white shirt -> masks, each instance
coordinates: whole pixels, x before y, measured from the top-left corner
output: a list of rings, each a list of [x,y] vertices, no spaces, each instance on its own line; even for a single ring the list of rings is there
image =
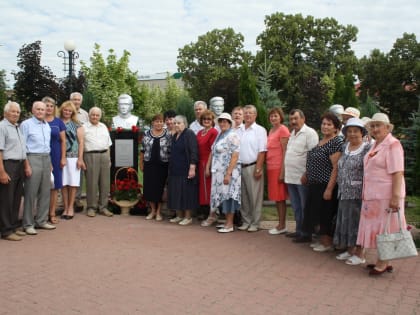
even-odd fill
[[[190,124],[189,128],[197,135],[197,133],[201,130],[205,128],[200,124],[198,120],[196,120]]]
[[[285,157],[285,183],[301,185],[301,177],[306,171],[307,152],[309,151],[317,145],[319,141],[319,137],[316,131],[304,124],[300,130],[296,134],[294,130],[292,131],[288,142]]]
[[[112,118],[113,122],[113,127],[116,128],[120,127],[124,129],[130,129],[134,126],[137,126],[138,122],[138,117],[134,115],[130,115],[129,117],[125,118],[119,116],[115,116]]]
[[[96,125],[93,125],[89,122],[83,125],[84,131],[84,152],[97,151],[108,150],[112,143],[109,133],[108,129],[107,129],[106,125],[100,122]]]
[[[237,132],[240,137],[240,151],[239,158],[242,163],[247,164],[251,163],[256,162],[259,152],[267,152],[267,132],[265,128],[259,125],[254,122],[251,126],[246,129],[244,124]]]
[[[78,112],[77,113],[77,118],[82,125],[87,124],[85,123],[89,122],[89,117],[88,112],[81,108],[80,108]]]

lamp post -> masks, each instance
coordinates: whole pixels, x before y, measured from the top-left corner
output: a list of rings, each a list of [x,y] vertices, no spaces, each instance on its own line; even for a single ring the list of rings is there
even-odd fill
[[[72,90],[72,79],[75,66],[75,60],[79,58],[79,54],[75,51],[76,47],[76,46],[73,40],[66,40],[64,43],[64,48],[68,55],[68,57],[64,51],[61,51],[63,50],[57,52],[57,56],[63,58],[64,72],[68,72],[68,81],[70,92],[71,94]],[[67,68],[68,65],[68,70]]]

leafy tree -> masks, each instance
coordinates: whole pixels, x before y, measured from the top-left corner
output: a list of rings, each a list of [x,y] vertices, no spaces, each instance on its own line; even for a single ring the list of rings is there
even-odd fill
[[[184,93],[178,98],[175,110],[177,114],[182,115],[184,115],[189,123],[193,122],[195,119],[195,115],[193,107],[193,99],[186,93]]]
[[[6,71],[4,70],[0,70],[0,111],[1,109],[0,115],[3,115],[3,108],[7,101],[6,90]]]
[[[335,79],[335,91],[333,99],[333,104],[341,104],[345,107],[358,107],[358,101],[356,97],[354,81],[353,75],[349,73],[345,75],[337,75]]]
[[[195,99],[199,99],[208,100],[215,95],[222,96],[227,104],[233,105],[237,105],[237,83],[239,79],[239,74],[238,69],[244,62],[248,62],[251,58],[251,54],[243,49],[243,44],[244,38],[242,34],[234,32],[232,28],[215,29],[203,35],[199,36],[197,42],[189,44],[180,49],[177,59],[177,64],[179,71],[183,73],[183,79],[191,96]],[[232,88],[236,88],[233,92]]]
[[[258,74],[259,74],[257,82],[259,98],[262,104],[264,104],[265,108],[269,109],[274,107],[278,107],[282,108],[283,104],[280,99],[278,95],[280,91],[272,88],[272,81],[274,73],[271,63],[267,63],[266,59],[263,65],[258,66]]]
[[[351,25],[342,26],[333,18],[316,19],[311,16],[304,17],[300,14],[292,15],[287,15],[283,13],[275,13],[265,17],[266,28],[257,38],[257,44],[261,45],[261,50],[257,53],[255,65],[258,66],[264,63],[265,58],[269,59],[274,70],[273,88],[281,91],[280,97],[289,109],[297,107],[306,111],[311,108],[304,102],[309,98],[302,89],[306,85],[305,81],[310,80],[312,85],[315,76],[319,82],[327,74],[332,74],[331,66],[333,65],[337,73],[345,74],[353,69],[357,62],[350,45],[356,40],[357,28]],[[316,97],[320,101],[325,102],[328,91],[323,90],[323,97]],[[324,86],[324,88],[332,87],[329,83]],[[304,91],[312,93],[311,88]]]
[[[20,69],[17,73],[13,73],[16,81],[14,87],[16,98],[19,103],[30,113],[31,108],[34,101],[40,100],[45,96],[50,96],[56,99],[60,99],[64,97],[63,92],[60,88],[56,78],[49,68],[41,65],[41,41],[37,41],[27,45],[26,44],[19,50],[17,64]]]
[[[132,72],[128,67],[130,54],[128,51],[124,50],[122,57],[118,59],[113,49],[108,50],[109,55],[105,60],[100,50],[100,45],[95,44],[94,48],[93,55],[90,59],[91,64],[90,68],[86,63],[82,63],[82,69],[87,81],[87,87],[93,96],[95,104],[103,110],[105,118],[109,119],[117,114],[117,100],[119,95],[125,93],[131,95],[136,108],[133,113],[139,110],[137,106],[142,102],[140,93],[137,82],[137,76],[136,72]]]
[[[251,104],[255,106],[258,114],[256,119],[257,123],[264,126],[267,130],[269,126],[266,107],[260,102],[258,95],[256,84],[256,80],[246,63],[240,69],[240,77],[238,93],[239,95],[239,105],[245,106],[246,105]]]

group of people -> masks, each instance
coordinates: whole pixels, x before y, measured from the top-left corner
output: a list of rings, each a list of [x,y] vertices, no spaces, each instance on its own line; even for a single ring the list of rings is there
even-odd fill
[[[284,125],[285,116],[281,108],[272,108],[269,112],[270,131],[256,123],[257,113],[255,106],[235,107],[231,114],[224,112],[224,98],[215,97],[210,100],[210,110],[204,100],[193,103],[196,119],[189,127],[186,117],[171,111],[153,116],[150,129],[144,133],[138,167],[143,171],[144,196],[151,208],[146,220],[162,221],[161,205],[165,194],[168,208],[176,213],[169,221],[183,226],[192,224],[193,212],[202,215],[202,226],[207,227],[218,223],[218,216],[224,214],[224,224],[217,225],[219,233],[232,233],[236,222],[240,231],[255,232],[259,230],[264,192],[264,173],[267,177],[268,198],[274,201],[278,212],[278,224],[267,232],[271,235],[284,234],[298,244],[309,242],[314,251],[325,252],[338,248],[344,251],[336,257],[350,265],[365,264],[364,249],[376,247],[376,235],[382,231],[388,211],[399,212],[405,226],[404,209],[404,156],[401,144],[392,134],[393,126],[385,113],[377,113],[370,119],[359,119],[360,111],[334,104],[321,118],[320,135],[305,123],[305,116],[301,109],[292,109],[289,114],[289,127]],[[64,204],[63,220],[71,220],[74,215],[74,205],[83,170],[86,176],[87,216],[94,217],[98,211],[107,216],[113,216],[107,208],[110,185],[110,163],[109,148],[112,144],[107,126],[100,122],[101,110],[94,106],[87,114],[81,107],[82,95],[76,92],[56,110],[55,100],[49,97],[33,104],[32,117],[17,125],[21,111],[18,103],[8,102],[4,108],[4,118],[0,123],[0,230],[2,238],[10,240],[21,240],[24,234],[37,235],[36,229],[54,230],[57,222],[55,215],[57,192],[61,188]],[[290,200],[296,223],[295,231],[288,231],[286,224],[286,199]],[[376,264],[370,266],[370,275],[377,275],[393,269],[387,262],[378,260]],[[132,108],[132,98],[125,94],[121,99],[125,123]],[[23,229],[18,228],[18,215],[22,195],[24,196]],[[396,216],[392,216],[391,232],[399,228]]]
[[[34,102],[32,106],[32,116],[18,125],[21,109],[18,103],[10,101],[4,106],[4,118],[0,123],[0,199],[0,232],[3,239],[14,241],[20,241],[24,235],[38,235],[37,229],[54,230],[58,221],[56,214],[58,190],[61,190],[64,208],[61,219],[70,221],[74,216],[75,200],[84,172],[86,177],[87,201],[88,216],[95,216],[97,211],[107,216],[114,215],[108,210],[109,178],[109,168],[110,164],[109,149],[111,142],[107,126],[100,122],[101,110],[97,107],[90,108],[89,114],[81,108],[82,95],[76,91],[70,95],[70,99],[57,108],[55,100],[50,97],[45,97],[40,101]],[[22,226],[19,226],[19,213],[23,196],[23,207]]]
[[[356,108],[334,105],[321,118],[320,135],[312,128],[305,124],[305,115],[299,108],[289,112],[289,127],[284,126],[284,112],[278,107],[268,111],[271,128],[268,132],[256,123],[257,111],[253,105],[233,108],[232,114],[214,110],[212,102],[221,100],[218,96],[210,101],[212,111],[203,100],[194,104],[196,119],[189,127],[184,116],[175,116],[173,128],[164,129],[166,119],[161,114],[154,117],[151,130],[144,136],[141,163],[144,174],[144,195],[147,201],[153,201],[150,214],[145,218],[161,220],[160,207],[164,190],[167,182],[167,207],[177,212],[170,222],[185,225],[192,224],[192,211],[207,213],[207,218],[200,223],[205,227],[218,223],[218,214],[224,213],[226,221],[217,226],[220,233],[233,233],[235,214],[240,213],[241,222],[236,229],[251,232],[259,230],[264,188],[264,172],[267,176],[268,198],[275,202],[280,222],[267,232],[271,235],[284,234],[296,243],[309,243],[316,252],[327,252],[336,249],[344,250],[336,258],[350,265],[365,264],[364,249],[376,248],[376,236],[382,232],[389,211],[399,211],[405,226],[404,211],[404,156],[401,144],[392,134],[393,126],[385,113],[377,113],[371,118],[359,119],[360,113]],[[296,231],[288,231],[286,224],[286,202],[289,198],[294,213],[296,224]],[[378,260],[376,264],[368,265],[370,275],[378,275],[393,269],[387,262]],[[399,229],[396,215],[391,217],[391,232]],[[155,194],[149,196],[149,190]]]

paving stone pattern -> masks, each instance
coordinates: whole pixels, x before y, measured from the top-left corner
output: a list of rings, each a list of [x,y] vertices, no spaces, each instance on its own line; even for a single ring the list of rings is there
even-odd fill
[[[0,314],[236,314],[420,314],[420,259],[414,258],[393,262],[395,272],[376,278],[369,277],[366,268],[359,266],[349,266],[335,259],[336,253],[318,253],[311,250],[307,244],[295,244],[283,236],[269,236],[266,230],[253,233],[236,231],[228,234],[218,234],[215,228],[201,228],[197,222],[190,226],[183,227],[166,222],[146,221],[144,217],[137,216],[108,218],[101,216],[89,218],[82,214],[77,214],[72,221],[61,221],[55,231],[40,231],[37,236],[27,236],[20,242],[0,241],[0,277],[2,284],[0,296]]]

